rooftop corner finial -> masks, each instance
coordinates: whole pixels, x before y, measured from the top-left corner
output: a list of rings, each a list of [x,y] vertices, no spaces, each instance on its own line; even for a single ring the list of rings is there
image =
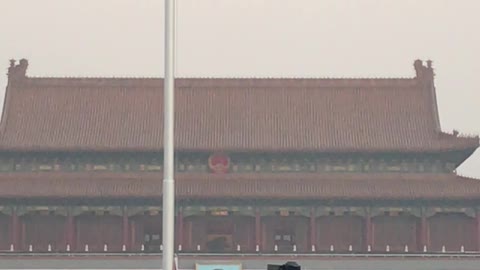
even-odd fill
[[[419,59],[418,59],[414,61],[414,65],[415,69],[419,69],[419,68],[423,67],[423,61]]]
[[[10,64],[8,70],[7,75],[9,78],[14,71],[16,60],[14,59],[10,59]]]
[[[19,61],[19,66],[24,67],[28,67],[28,60],[24,58]]]
[[[432,60],[427,60],[426,62],[426,66],[425,66],[423,61],[421,60],[415,60],[414,62],[414,66],[416,73],[416,78],[419,79],[425,80],[431,82],[433,81],[434,74],[432,64]]]
[[[427,63],[427,67],[430,69],[432,69],[432,65],[433,61],[431,60],[427,60],[426,63]]]
[[[418,59],[414,61],[414,66],[416,74],[417,79],[418,78],[422,77],[422,76],[424,73],[425,68],[423,64],[423,61],[419,59]]]
[[[26,59],[21,59],[17,65],[15,59],[11,59],[10,61],[10,65],[8,69],[8,74],[7,74],[9,79],[17,79],[26,77],[26,73],[28,66],[28,60]]]

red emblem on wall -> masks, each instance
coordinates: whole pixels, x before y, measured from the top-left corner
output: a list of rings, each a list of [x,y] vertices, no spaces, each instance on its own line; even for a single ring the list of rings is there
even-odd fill
[[[214,173],[227,173],[229,169],[230,165],[230,159],[227,155],[221,154],[214,154],[210,156],[208,161],[210,170]]]

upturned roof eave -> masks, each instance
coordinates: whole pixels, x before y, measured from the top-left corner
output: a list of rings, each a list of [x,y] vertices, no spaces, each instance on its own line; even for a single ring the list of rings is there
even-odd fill
[[[256,148],[240,147],[216,148],[206,148],[174,147],[177,152],[199,152],[210,153],[214,152],[237,153],[303,153],[307,154],[336,153],[342,154],[357,153],[375,154],[382,153],[438,153],[454,151],[474,151],[480,147],[477,142],[473,141],[467,144],[463,143],[458,145],[448,145],[444,147],[440,146],[421,146],[398,148],[368,148],[356,147],[334,148],[323,148],[275,147]],[[152,152],[163,152],[163,147],[143,147],[139,146],[127,147],[111,147],[97,146],[91,147],[67,146],[63,147],[49,146],[15,146],[1,145],[0,141],[0,153],[5,152],[31,153],[48,152],[80,153],[91,152],[113,153]]]

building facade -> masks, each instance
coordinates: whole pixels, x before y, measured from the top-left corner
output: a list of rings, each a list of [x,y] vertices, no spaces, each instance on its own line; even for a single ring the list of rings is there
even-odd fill
[[[475,252],[480,251],[480,180],[456,175],[456,169],[479,147],[479,138],[443,132],[440,127],[432,64],[417,60],[414,64],[416,74],[413,78],[393,79],[178,79],[176,85],[176,247],[180,253],[292,253]],[[162,79],[100,78],[40,78],[27,76],[28,61],[11,62],[0,130],[0,249],[4,251],[109,252],[157,252],[161,250],[163,138],[163,83]]]

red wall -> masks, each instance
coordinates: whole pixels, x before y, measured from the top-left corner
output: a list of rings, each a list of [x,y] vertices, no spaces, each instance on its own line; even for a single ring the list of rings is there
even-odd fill
[[[207,241],[206,232],[206,226],[205,217],[193,216],[190,217],[186,218],[187,223],[189,223],[189,227],[191,230],[189,242],[191,251],[192,250],[196,250],[197,245],[200,245],[201,248],[205,248],[205,245]]]
[[[0,213],[0,250],[8,250],[10,246],[11,238],[9,233],[10,231],[10,223],[11,221],[10,216],[5,215]]]
[[[234,237],[236,244],[240,245],[242,251],[255,251],[255,221],[254,217],[235,217],[234,227],[235,225],[234,233]]]
[[[266,216],[261,219],[262,223],[262,227],[263,249],[266,251],[273,251],[275,243],[275,232],[279,230],[292,230],[295,236],[295,243],[297,247],[297,251],[308,251],[309,233],[309,218],[301,216],[290,216],[286,217],[276,216]],[[286,252],[290,252],[293,250],[283,250]]]
[[[25,227],[23,245],[28,249],[29,245],[32,245],[34,251],[47,251],[49,243],[52,247],[52,251],[59,250],[65,250],[65,242],[64,238],[65,234],[65,222],[66,218],[62,216],[45,215],[35,214],[29,214],[20,218]]]
[[[364,250],[364,238],[363,234],[364,228],[364,221],[362,217],[356,216],[325,216],[317,219],[317,249],[320,251],[329,251],[331,245],[334,246],[335,251],[348,251],[349,245],[352,245],[353,250]]]
[[[417,248],[417,218],[413,216],[379,216],[372,219],[373,223],[373,251],[386,251],[386,246],[390,245],[390,251],[395,251],[402,252],[405,250],[405,246],[408,245],[409,251],[415,251]]]
[[[435,251],[441,251],[443,245],[445,246],[447,251],[460,251],[461,246],[463,245],[466,251],[472,251],[476,250],[476,223],[474,218],[469,217],[464,214],[454,213],[439,213],[428,219],[429,227],[430,250]]]
[[[140,250],[142,244],[145,244],[145,234],[158,234],[160,237],[159,241],[162,242],[162,215],[160,214],[158,215],[143,215],[130,218],[131,224],[134,224],[131,229],[130,235],[133,239],[133,248],[136,250]],[[160,244],[154,249],[160,250]]]
[[[243,216],[218,217],[198,216],[192,216],[190,217],[186,217],[184,221],[184,244],[185,250],[196,250],[198,244],[200,245],[202,250],[206,249],[207,238],[209,233],[213,234],[216,230],[221,233],[233,233],[233,246],[231,247],[231,251],[236,251],[237,245],[240,245],[242,251],[253,251],[255,248],[255,221],[253,217]],[[214,230],[210,232],[209,230]]]
[[[108,251],[121,251],[123,242],[122,233],[122,217],[105,215],[103,216],[97,216],[93,215],[81,215],[76,217],[77,246],[76,250],[84,250],[85,245],[89,244],[89,251],[103,251],[104,244],[108,244]]]
[[[201,246],[202,251],[206,251],[208,230],[218,231],[218,234],[233,234],[233,242],[230,250],[235,252],[237,243],[244,252],[255,250],[255,218],[246,216],[211,217],[206,216],[191,216],[185,218],[183,224],[183,251],[196,250],[197,245]],[[440,251],[445,244],[446,251],[460,251],[460,247],[464,245],[465,251],[475,251],[477,247],[477,231],[476,219],[463,214],[449,213],[440,213],[427,219],[426,238],[429,251]],[[121,251],[123,243],[123,218],[118,216],[85,214],[75,217],[74,236],[77,240],[76,246],[71,246],[72,250],[83,251],[87,243],[91,252],[102,251],[105,243],[110,251]],[[350,244],[354,251],[364,251],[366,247],[365,238],[365,220],[361,216],[324,216],[316,219],[316,246],[318,251],[329,251],[332,244],[337,252],[347,251]],[[406,244],[410,252],[421,251],[419,218],[407,216],[379,216],[372,218],[372,251],[384,252],[386,245],[390,245],[390,250],[403,252]],[[20,217],[18,231],[23,235],[20,239],[25,251],[31,243],[36,251],[46,251],[49,243],[53,250],[65,250],[66,234],[66,218],[62,216],[28,214]],[[292,230],[298,252],[309,252],[310,235],[309,231],[310,221],[309,217],[297,216],[282,217],[276,216],[261,217],[263,251],[272,252],[275,244],[275,232],[280,229]],[[162,220],[160,215],[153,216],[141,215],[129,218],[131,226],[128,236],[134,241],[133,250],[140,250],[146,232],[161,234]],[[8,250],[11,243],[10,229],[11,225],[11,217],[0,213],[0,250]],[[283,252],[292,252],[292,248],[285,246]],[[230,232],[222,232],[223,228]]]

